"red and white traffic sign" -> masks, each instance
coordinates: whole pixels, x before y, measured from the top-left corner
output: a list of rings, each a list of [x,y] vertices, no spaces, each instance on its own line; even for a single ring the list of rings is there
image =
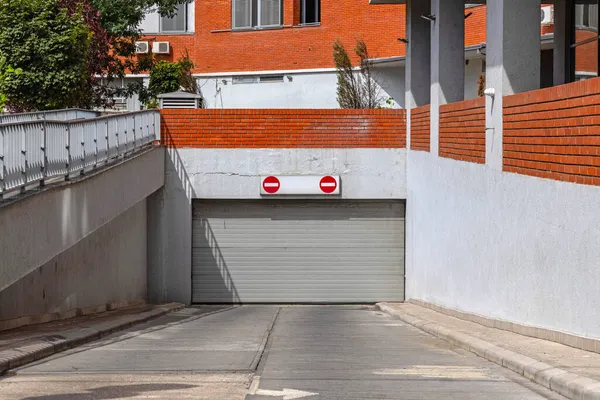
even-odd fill
[[[340,195],[340,176],[267,176],[261,178],[261,195],[265,196],[274,195],[282,196],[289,195],[305,196],[310,195],[322,196],[325,195]]]
[[[281,182],[278,178],[273,176],[270,176],[263,179],[262,187],[267,194],[276,194],[279,190],[281,186]]]
[[[336,191],[337,187],[338,186],[337,181],[334,177],[330,176],[325,176],[320,180],[320,184],[319,185],[322,192],[326,194],[330,194]]]

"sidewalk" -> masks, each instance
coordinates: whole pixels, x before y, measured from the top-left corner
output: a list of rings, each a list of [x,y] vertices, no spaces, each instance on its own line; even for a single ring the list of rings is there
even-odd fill
[[[93,341],[110,334],[183,308],[183,304],[171,303],[162,305],[144,305],[122,308],[117,310],[36,325],[32,325],[8,331],[0,332],[0,375],[9,370],[79,345]]]
[[[448,341],[457,346],[468,350],[495,363],[510,369],[541,385],[546,387],[570,399],[585,400],[600,400],[600,354],[581,350],[553,342],[524,336],[514,333],[484,326],[443,314],[427,308],[408,303],[401,304],[381,303],[377,306],[383,311],[401,320],[435,336]]]

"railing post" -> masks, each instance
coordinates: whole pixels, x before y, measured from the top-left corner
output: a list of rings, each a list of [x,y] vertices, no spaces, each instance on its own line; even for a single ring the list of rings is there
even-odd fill
[[[94,168],[96,168],[98,164],[98,121],[96,121],[94,125],[94,144],[95,148],[94,163]]]
[[[133,152],[135,152],[136,148],[136,120],[135,115],[132,115],[131,117],[133,121]]]
[[[25,190],[27,183],[27,172],[28,168],[27,153],[26,142],[27,138],[25,126],[21,126],[21,156],[22,154],[21,161],[21,165],[22,169],[21,171],[23,178],[23,184],[21,187],[21,192],[25,192]]]
[[[82,167],[81,165],[80,175],[84,175],[85,174],[85,170],[86,164],[85,166],[86,156],[86,150],[85,146],[86,140],[86,132],[85,125],[82,124],[81,131],[81,159]]]
[[[106,128],[105,130],[106,150],[106,157],[105,164],[107,164],[109,162],[110,158],[110,150],[109,131],[109,123],[107,118],[105,121]]]
[[[67,123],[66,127],[67,137],[67,143],[66,147],[67,151],[67,158],[66,173],[65,180],[70,180],[70,168],[72,161],[71,156],[72,158],[71,151],[71,133],[70,124]]]
[[[121,157],[120,156],[120,149],[119,130],[120,126],[118,117],[117,119],[116,117],[115,124],[115,132],[116,142],[117,158]]]
[[[5,140],[4,139],[5,131],[0,125],[0,202],[4,197],[4,193],[6,189],[5,174],[6,176],[5,165],[5,153],[4,144]]]
[[[41,149],[43,154],[43,164],[41,168],[42,170],[42,178],[39,185],[43,186],[45,185],[48,172],[48,164],[47,145],[48,141],[47,140],[47,121],[45,120],[44,119],[42,128],[43,132],[43,144]]]

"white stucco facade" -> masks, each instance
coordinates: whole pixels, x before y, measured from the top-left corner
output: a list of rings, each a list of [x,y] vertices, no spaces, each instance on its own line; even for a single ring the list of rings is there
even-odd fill
[[[600,187],[575,184],[502,172],[488,166],[434,157],[429,153],[408,151],[407,241],[407,298],[414,298],[459,310],[499,319],[600,339],[600,312],[598,292],[600,248]]]
[[[260,199],[261,176],[270,175],[340,175],[342,182],[342,190],[341,197],[345,199],[406,199],[406,149],[353,149],[178,149],[178,156],[186,172],[194,197],[204,199]]]

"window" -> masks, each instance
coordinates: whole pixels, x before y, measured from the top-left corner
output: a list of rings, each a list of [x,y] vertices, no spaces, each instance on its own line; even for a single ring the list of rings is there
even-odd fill
[[[283,11],[282,4],[282,0],[232,0],[232,25],[234,29],[243,29],[278,26],[282,25],[282,17]]]
[[[575,81],[587,79],[599,76],[599,40],[598,31],[599,5],[597,0],[575,0],[573,4],[571,51],[571,80]]]
[[[305,25],[310,24],[316,24],[320,23],[320,0],[301,0],[301,24]]]
[[[187,3],[177,5],[177,10],[176,14],[172,17],[161,17],[160,24],[160,32],[183,32],[187,31]]]

